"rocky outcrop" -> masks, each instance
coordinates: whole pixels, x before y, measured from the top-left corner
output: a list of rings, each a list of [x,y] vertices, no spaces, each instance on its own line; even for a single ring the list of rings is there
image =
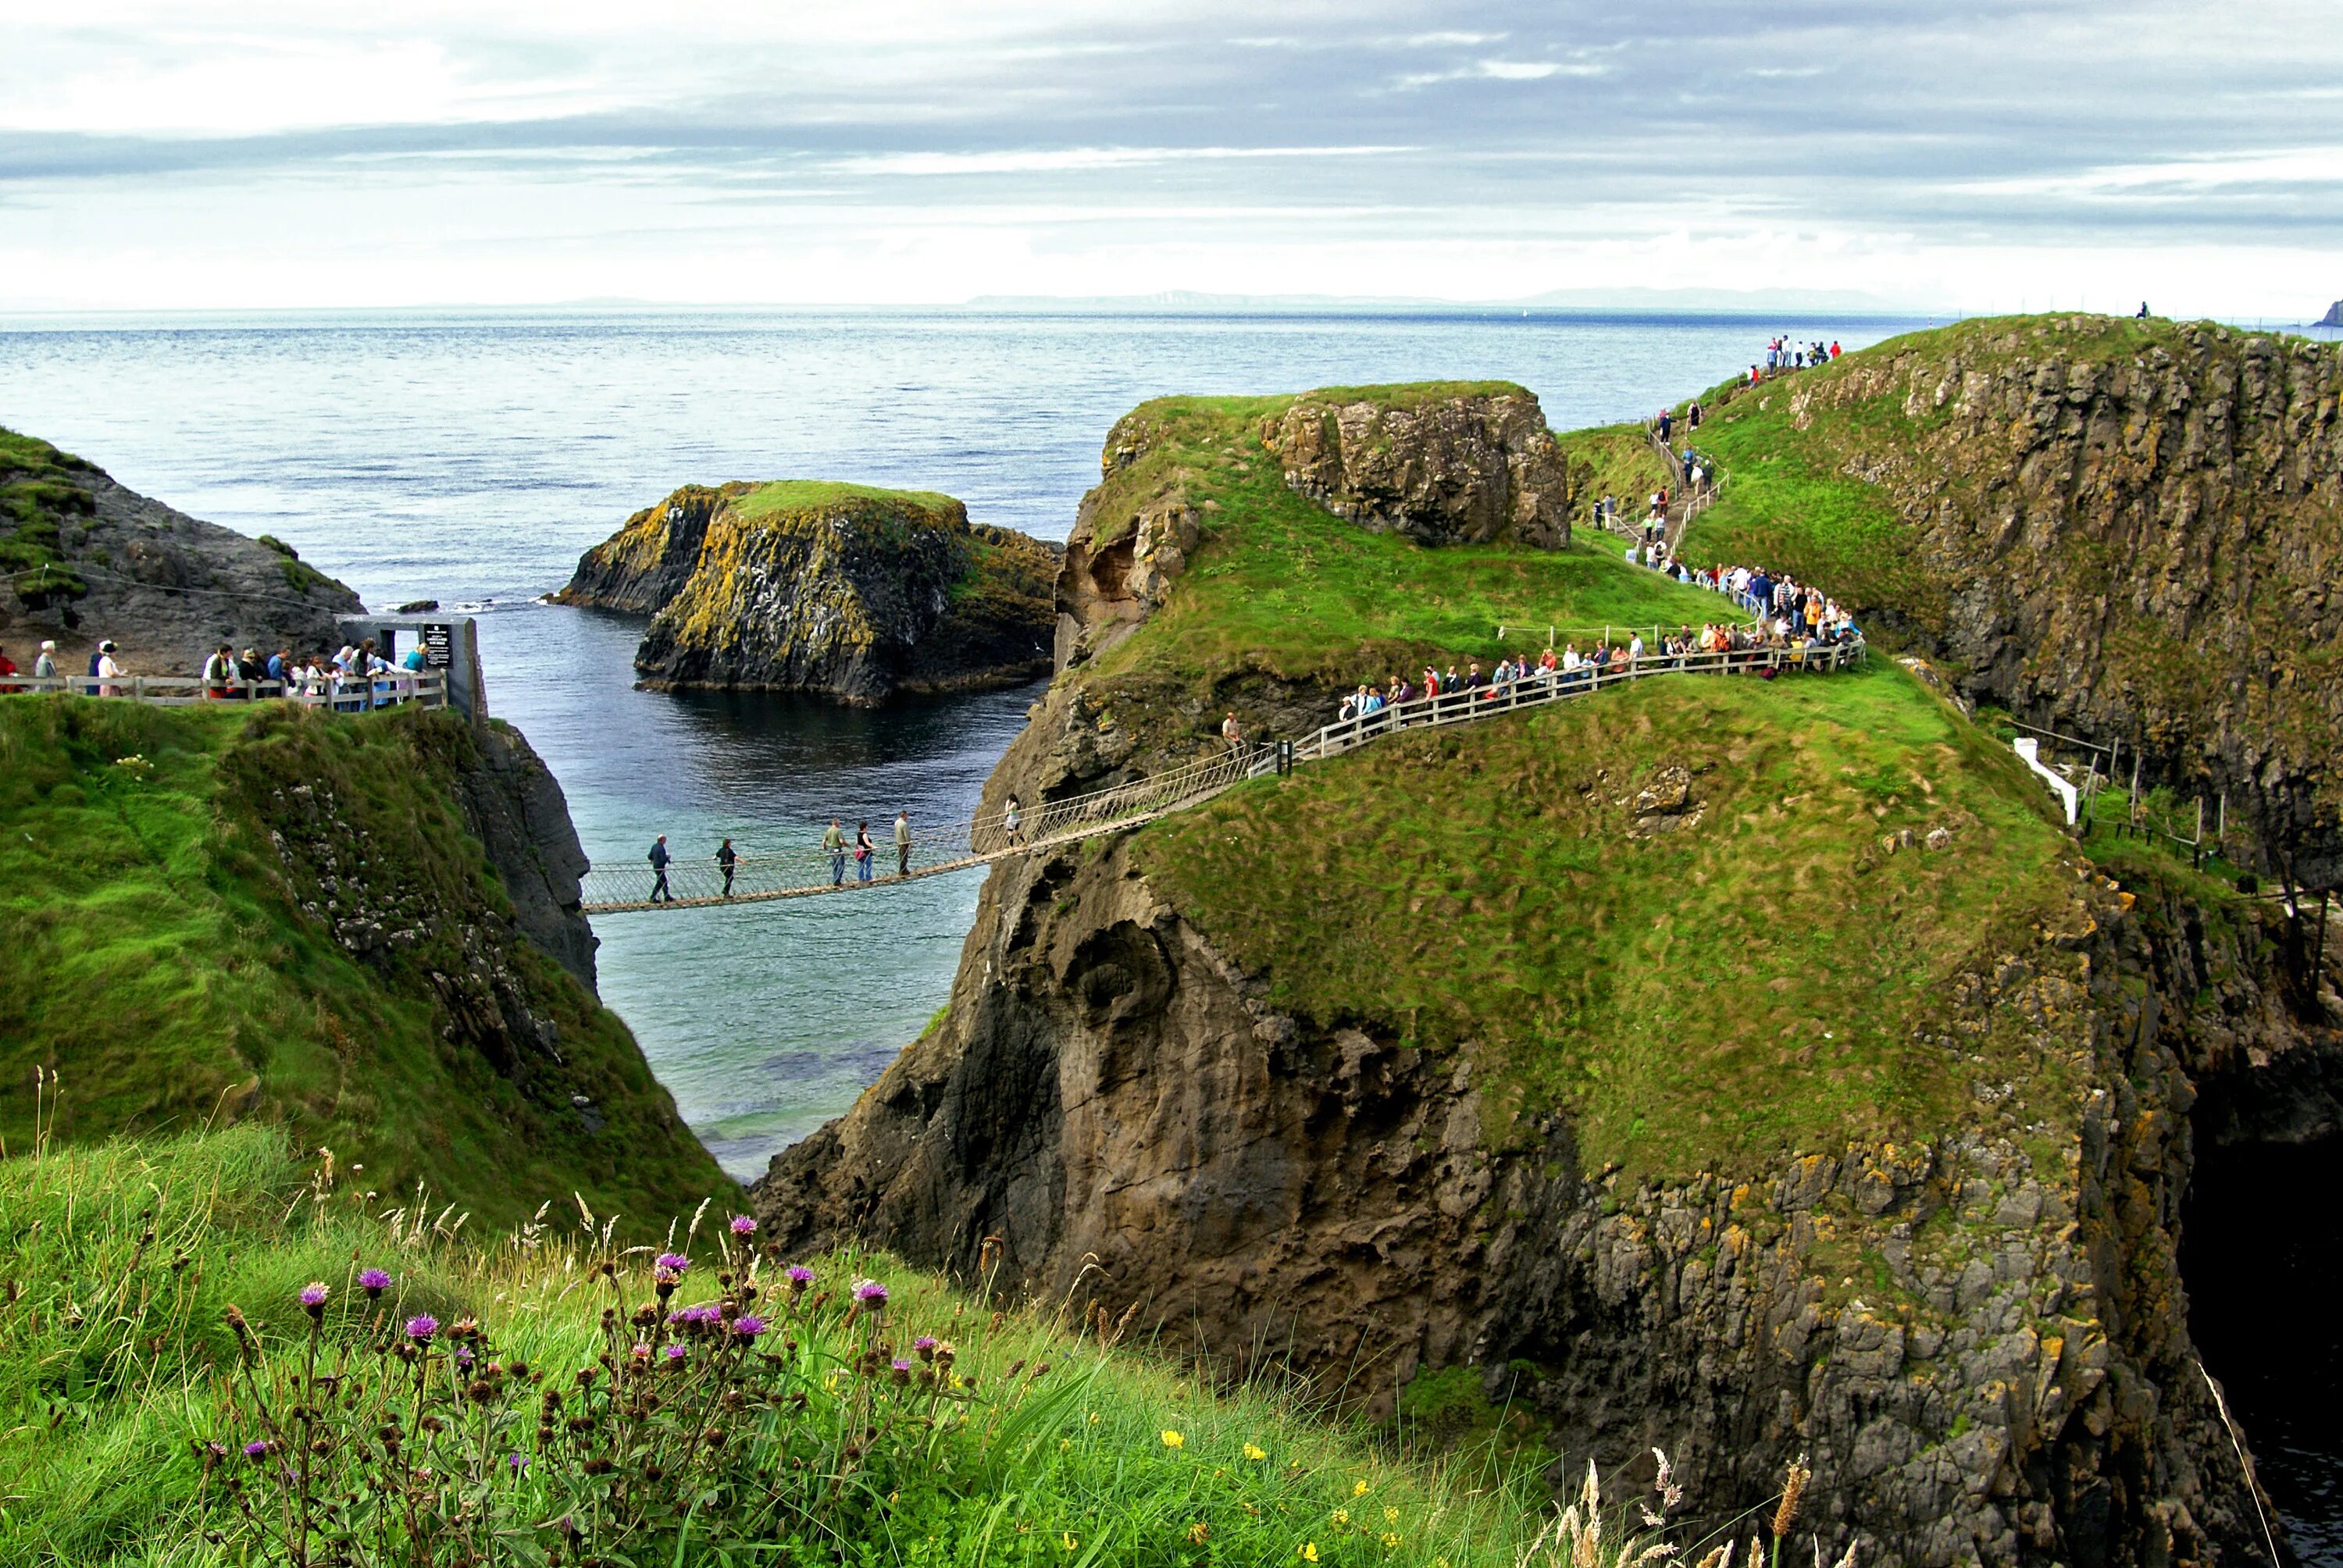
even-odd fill
[[[947,497],[810,482],[685,487],[631,518],[614,538],[586,554],[560,601],[653,616],[635,661],[648,686],[804,690],[854,703],[877,703],[898,692],[971,689],[1046,674],[1053,618],[1050,596],[1059,560],[1056,548],[1008,529],[969,524],[962,504]]]
[[[1400,533],[1426,544],[1516,542],[1544,548],[1562,548],[1570,542],[1573,477],[1534,396],[1520,388],[1449,391],[1435,387],[1412,390],[1404,398],[1305,393],[1281,415],[1263,422],[1262,440],[1284,467],[1287,483],[1342,517],[1372,529]]]
[[[2343,877],[2343,598],[2332,590],[2343,547],[2343,347],[2217,327],[2075,320],[1979,323],[1903,340],[1734,399],[1771,404],[1771,450],[1872,490],[1902,528],[1896,543],[1865,558],[1805,558],[1808,539],[1794,528],[1768,547],[1793,570],[1817,575],[1875,623],[1959,668],[1965,690],[2045,725],[2145,756],[2144,782],[2171,784],[2184,798],[2225,796],[2239,850],[2315,888]]]
[[[582,911],[581,878],[589,868],[558,781],[519,731],[500,722],[475,727],[473,753],[459,759],[454,774],[468,828],[481,845],[513,905],[519,930],[590,990],[595,990],[597,938]]]
[[[1243,445],[1223,450],[1238,475],[1250,475],[1254,459],[1280,464],[1288,487],[1365,528],[1401,534],[1427,545],[1508,542],[1557,549],[1569,544],[1571,514],[1593,471],[1560,451],[1534,394],[1506,384],[1432,385],[1318,392],[1271,401]],[[1102,452],[1101,482],[1083,497],[1056,583],[1055,665],[1061,669],[1112,648],[1167,601],[1222,505],[1189,462],[1202,457],[1177,400],[1158,400],[1126,415],[1110,432]]]
[[[191,518],[116,483],[97,467],[35,440],[0,430],[0,645],[27,671],[39,640],[56,640],[60,671],[80,673],[100,639],[115,639],[126,668],[141,674],[194,674],[221,641],[263,651],[330,652],[338,643],[337,617],[363,611],[357,595],[299,560],[291,548]]]
[[[1832,1554],[1856,1537],[1874,1564],[2206,1563],[2262,1554],[2253,1499],[2191,1342],[2175,1250],[2191,1155],[2192,1074],[2214,1071],[2207,1050],[2266,1060],[2332,1046],[2333,1025],[2261,989],[2243,947],[2221,954],[2222,987],[2172,990],[2205,978],[2160,949],[2173,934],[2102,878],[2082,875],[2064,921],[1951,988],[1940,1049],[1959,1052],[1987,1032],[2015,1033],[2077,1086],[2080,1131],[2062,1140],[2001,1111],[2009,1085],[1976,1082],[1975,1117],[1926,1141],[1811,1151],[1764,1179],[1629,1182],[1581,1163],[1566,1118],[1549,1118],[1528,1151],[1499,1151],[1483,1130],[1498,1110],[1468,1066],[1355,1028],[1314,1029],[1284,1013],[1157,893],[1120,846],[1003,868],[987,886],[950,1010],[845,1117],[779,1158],[753,1197],[770,1234],[794,1248],[859,1239],[934,1266],[972,1270],[989,1236],[1006,1249],[1004,1278],[1049,1299],[1094,1293],[1232,1372],[1263,1351],[1383,1409],[1420,1368],[1477,1366],[1489,1393],[1537,1412],[1572,1464],[1627,1465],[1658,1444],[1712,1512],[1760,1503],[1792,1454],[1808,1453],[1816,1473],[1809,1520]]]
[[[2326,314],[2314,325],[2323,327],[2343,327],[2343,299],[2331,304]]]

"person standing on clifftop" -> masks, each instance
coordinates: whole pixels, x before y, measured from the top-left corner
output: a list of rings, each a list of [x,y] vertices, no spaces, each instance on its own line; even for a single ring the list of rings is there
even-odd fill
[[[55,661],[56,643],[53,640],[43,640],[33,668],[35,678],[42,679],[53,679],[58,675]]]
[[[731,898],[738,858],[730,838],[725,837],[714,857],[720,869],[722,879],[722,898]]]
[[[229,696],[228,684],[236,678],[231,646],[223,642],[205,663],[202,678],[205,683],[205,696],[211,700],[224,700]]]
[[[840,819],[833,818],[823,836],[822,848],[830,856],[834,887],[842,886],[845,872],[846,845]]]
[[[674,901],[674,897],[669,885],[667,869],[671,859],[664,835],[659,835],[646,858],[654,870],[655,880],[649,902]]]
[[[1222,729],[1222,737],[1232,751],[1239,750],[1243,743],[1242,729],[1232,710],[1226,713]]]
[[[894,824],[893,834],[899,862],[899,878],[909,877],[912,840],[907,811],[900,811]]]

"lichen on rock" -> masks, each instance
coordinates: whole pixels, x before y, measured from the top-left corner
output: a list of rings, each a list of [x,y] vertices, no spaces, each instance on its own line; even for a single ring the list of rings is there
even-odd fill
[[[963,504],[946,496],[812,481],[685,487],[634,517],[611,538],[586,554],[560,602],[652,615],[635,662],[647,686],[800,690],[862,705],[881,702],[896,693],[965,689],[1011,682],[1048,672],[1057,548],[1009,529],[969,523]]]

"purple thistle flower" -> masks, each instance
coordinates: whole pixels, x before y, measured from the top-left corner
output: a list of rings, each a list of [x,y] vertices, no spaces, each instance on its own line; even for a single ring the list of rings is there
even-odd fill
[[[661,1253],[654,1261],[654,1270],[679,1277],[689,1268],[689,1261],[682,1255],[672,1253]]]
[[[648,1343],[639,1342],[631,1348],[630,1358],[637,1365],[648,1364],[651,1356],[651,1348]]]
[[[899,1373],[908,1373],[912,1368],[911,1361],[899,1357],[894,1358],[891,1364],[894,1371]]]
[[[752,1314],[739,1316],[732,1323],[732,1332],[745,1340],[752,1340],[765,1332],[767,1326],[763,1319]]]
[[[246,1443],[243,1447],[243,1451],[246,1457],[256,1461],[265,1457],[270,1450],[270,1443],[265,1440],[256,1439]]]
[[[728,1225],[731,1233],[737,1236],[744,1237],[753,1234],[757,1228],[758,1222],[754,1217],[747,1214],[739,1214],[732,1216]]]
[[[378,1299],[381,1293],[390,1286],[393,1282],[391,1275],[380,1268],[367,1268],[358,1274],[357,1282],[372,1299]]]
[[[874,1310],[883,1307],[889,1299],[888,1287],[883,1283],[869,1278],[855,1282],[852,1288],[852,1294],[858,1302]]]
[[[801,1291],[809,1286],[815,1280],[815,1271],[806,1265],[795,1264],[789,1267],[785,1271],[793,1290]]]
[[[458,1345],[455,1352],[455,1360],[458,1365],[468,1368],[473,1362],[474,1353],[468,1345]]]
[[[528,1462],[526,1457],[517,1452],[508,1454],[507,1463],[509,1469],[517,1473],[526,1469]]]
[[[328,1297],[328,1287],[321,1282],[312,1282],[299,1292],[299,1299],[304,1307],[316,1307],[323,1304]]]
[[[913,1343],[914,1352],[930,1352],[936,1348],[938,1342],[934,1336],[927,1335],[920,1335]]]
[[[440,1326],[437,1320],[427,1312],[411,1318],[405,1323],[405,1332],[408,1338],[418,1342],[427,1342],[437,1332]]]
[[[670,1363],[680,1362],[687,1354],[686,1349],[682,1344],[671,1343],[664,1347],[664,1355]]]

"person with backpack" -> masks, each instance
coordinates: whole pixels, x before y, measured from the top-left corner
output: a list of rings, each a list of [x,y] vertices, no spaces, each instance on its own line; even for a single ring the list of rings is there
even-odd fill
[[[738,858],[730,839],[727,836],[721,841],[714,858],[719,868],[722,879],[722,898],[731,898]]]
[[[667,869],[671,859],[664,834],[658,836],[647,857],[655,875],[655,880],[649,902],[655,903],[664,900],[671,903],[676,900],[669,884]]]

